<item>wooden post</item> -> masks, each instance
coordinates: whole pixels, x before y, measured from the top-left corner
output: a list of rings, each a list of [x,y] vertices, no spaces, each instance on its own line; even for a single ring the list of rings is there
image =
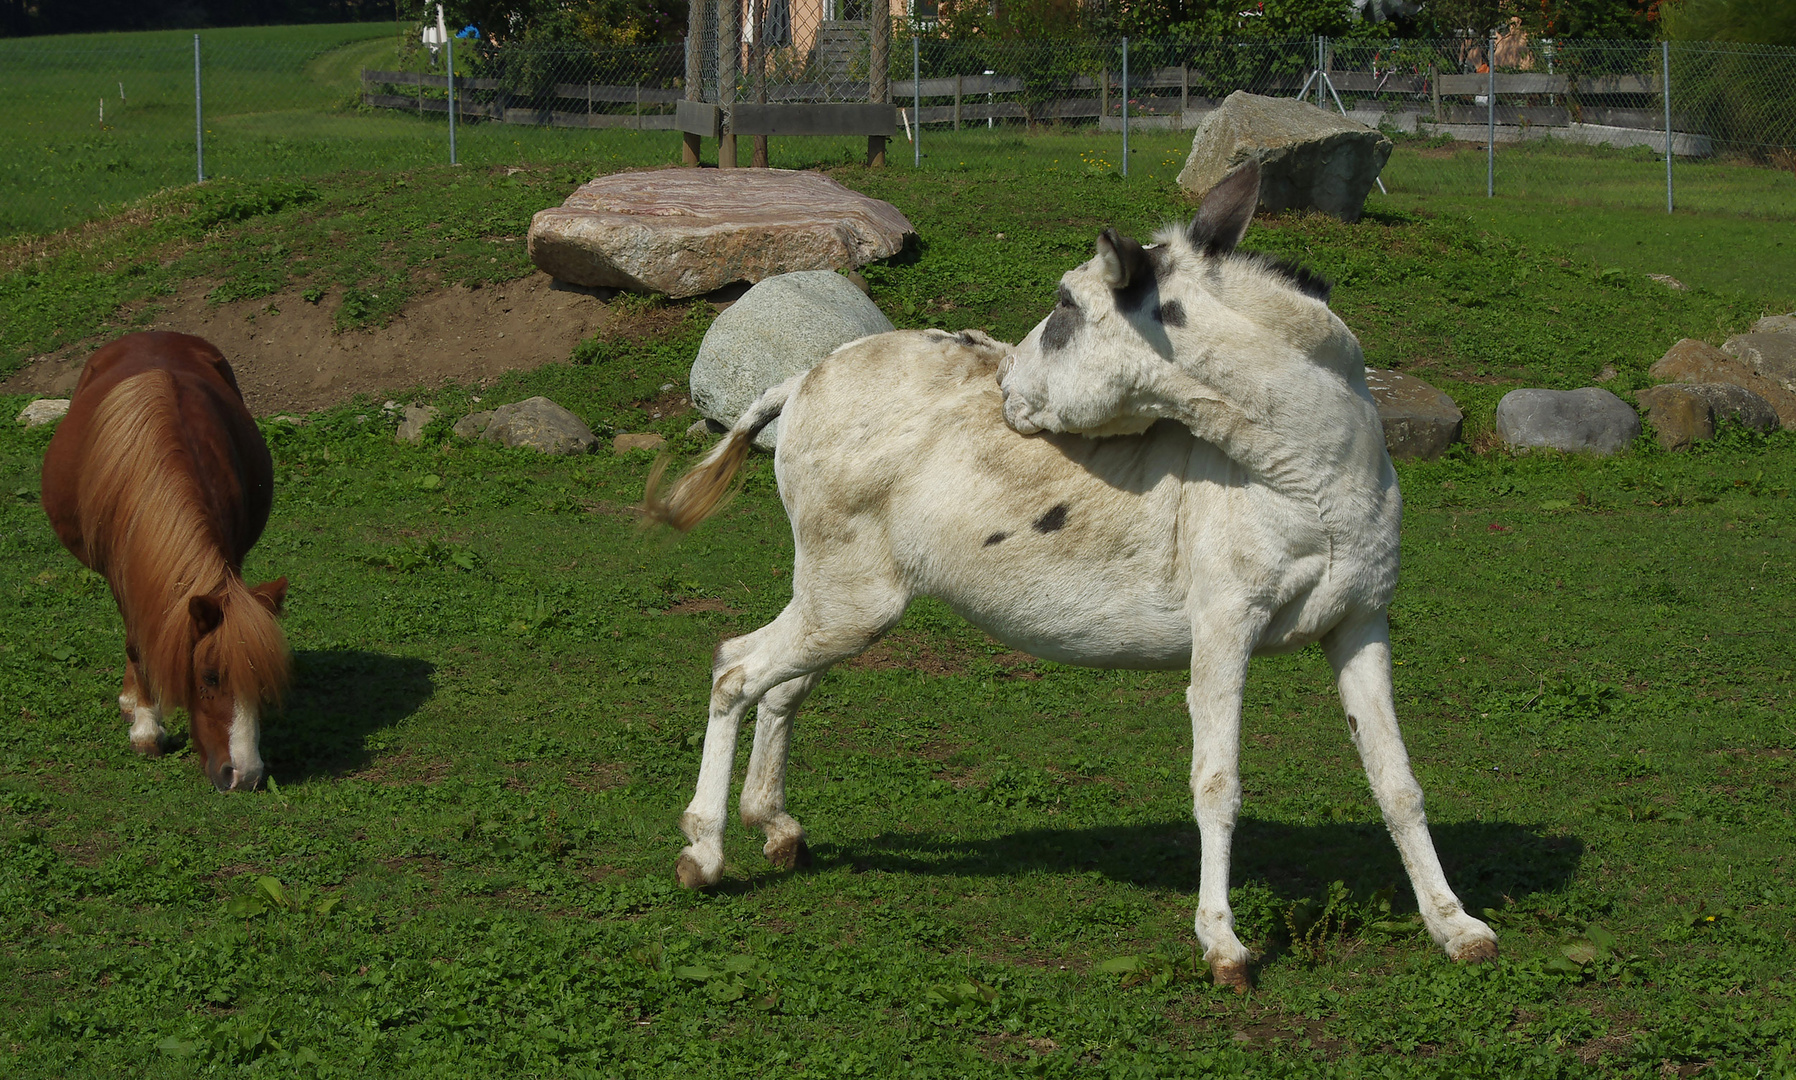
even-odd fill
[[[891,22],[890,0],[869,0],[869,103],[880,104],[889,103],[889,61]],[[884,167],[886,163],[886,136],[868,136],[868,163],[870,167]]]
[[[1433,63],[1429,65],[1429,80],[1432,94],[1433,114],[1433,121],[1437,124],[1441,123],[1441,113],[1439,79],[1439,74],[1437,68]]]
[[[1188,110],[1189,86],[1189,72],[1188,65],[1181,63],[1180,68],[1180,118],[1181,124],[1185,123],[1185,115]]]
[[[702,3],[694,2],[689,4],[689,18],[686,48],[685,98],[689,101],[702,101],[702,68],[701,55],[704,7]],[[693,133],[682,133],[682,166],[695,167],[700,164],[701,136]]]
[[[953,126],[956,131],[960,130],[962,125],[962,103],[964,87],[964,76],[956,74],[955,79],[953,114]]]
[[[733,108],[736,96],[741,48],[740,0],[716,0],[717,19],[718,103],[722,112],[723,131],[720,139],[718,168],[734,168],[737,164],[737,147],[733,129]]]
[[[635,107],[634,105],[635,126],[639,131],[641,128],[641,84],[639,78],[634,85]]]
[[[767,0],[751,0],[751,15],[752,41],[751,52],[753,68],[752,79],[754,100],[758,104],[765,104],[767,100],[766,69],[767,62],[765,36]],[[769,159],[768,137],[763,134],[752,136],[751,168],[767,168]]]
[[[1107,68],[1101,72],[1100,91],[1100,129],[1101,127],[1101,119],[1109,116],[1109,90],[1110,86],[1109,77],[1110,73]]]

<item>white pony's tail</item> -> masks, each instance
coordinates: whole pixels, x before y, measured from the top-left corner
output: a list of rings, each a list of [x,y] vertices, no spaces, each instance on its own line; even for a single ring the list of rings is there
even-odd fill
[[[671,458],[664,452],[651,469],[640,509],[646,519],[686,532],[718,511],[737,488],[736,481],[758,434],[780,415],[804,374],[800,374],[764,392],[739,418],[726,437],[663,493],[662,480]]]

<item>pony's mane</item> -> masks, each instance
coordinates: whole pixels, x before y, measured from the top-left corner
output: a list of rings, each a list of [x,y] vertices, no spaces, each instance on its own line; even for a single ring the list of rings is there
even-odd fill
[[[1282,283],[1309,297],[1328,303],[1332,292],[1332,282],[1324,276],[1298,263],[1267,253],[1236,250],[1220,256],[1207,256],[1242,265],[1252,266],[1282,280]],[[1205,236],[1194,237],[1183,225],[1169,224],[1154,235],[1154,243],[1162,248],[1182,246],[1197,254],[1205,254]]]
[[[239,700],[277,701],[289,678],[289,659],[284,636],[273,614],[253,595],[229,561],[198,486],[193,458],[182,437],[173,376],[152,369],[114,386],[96,409],[82,464],[79,504],[88,564],[107,577],[127,627],[135,639],[149,694],[163,706],[189,707],[194,697],[190,597],[222,592],[222,620],[215,632],[221,665],[229,670]]]

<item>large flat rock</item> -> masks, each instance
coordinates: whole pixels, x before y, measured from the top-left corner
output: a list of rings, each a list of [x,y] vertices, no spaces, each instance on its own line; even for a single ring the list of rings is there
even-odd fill
[[[1238,166],[1256,158],[1261,168],[1260,208],[1269,211],[1312,208],[1351,222],[1360,216],[1365,198],[1394,147],[1391,139],[1376,130],[1297,99],[1265,97],[1236,90],[1197,124],[1189,157],[1178,178],[1180,187],[1200,198]]]
[[[855,193],[821,174],[777,169],[667,169],[606,175],[581,186],[559,207],[539,211],[532,220],[527,247],[534,265],[558,279],[580,285],[664,293],[675,298],[699,295],[736,282],[754,283],[785,272],[850,268],[896,254],[914,228],[893,205]]]

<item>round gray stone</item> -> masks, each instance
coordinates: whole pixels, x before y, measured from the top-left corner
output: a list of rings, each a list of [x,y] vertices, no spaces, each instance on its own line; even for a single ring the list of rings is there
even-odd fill
[[[759,282],[716,318],[701,344],[690,374],[691,401],[700,415],[729,427],[764,391],[810,368],[842,344],[895,329],[875,304],[841,274],[830,271],[804,271],[775,276]],[[755,444],[767,450],[777,445],[778,420],[762,431]]]
[[[1633,443],[1643,428],[1635,410],[1611,392],[1594,386],[1568,391],[1541,389],[1518,389],[1503,396],[1496,409],[1496,426],[1499,437],[1508,445],[1520,448],[1548,448],[1571,452],[1591,452],[1604,455],[1612,454]]]
[[[499,442],[509,447],[527,447],[544,453],[561,455],[589,453],[598,442],[587,425],[574,414],[545,397],[538,396],[523,401],[502,406],[494,410],[481,436],[484,440]]]

